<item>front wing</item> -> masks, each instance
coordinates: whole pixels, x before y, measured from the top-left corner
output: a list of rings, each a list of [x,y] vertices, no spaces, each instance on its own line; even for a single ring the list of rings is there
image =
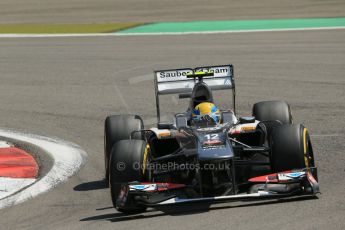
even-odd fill
[[[135,182],[123,185],[120,193],[117,199],[117,207],[123,207],[130,206],[134,204],[149,207],[195,203],[214,203],[249,200],[273,199],[296,196],[314,196],[319,193],[319,185],[311,171],[315,169],[305,169],[283,172],[252,178],[248,181],[255,185],[259,185],[259,189],[257,191],[250,193],[211,197],[189,197],[185,195],[185,191],[189,186],[182,184],[163,183],[141,182]]]

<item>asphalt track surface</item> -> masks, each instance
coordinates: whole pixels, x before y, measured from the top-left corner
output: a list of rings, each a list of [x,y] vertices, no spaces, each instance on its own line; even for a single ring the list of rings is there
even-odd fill
[[[43,38],[0,39],[0,126],[22,130],[43,135],[54,136],[74,142],[86,150],[89,156],[88,163],[78,174],[51,191],[17,206],[0,210],[0,229],[233,229],[345,229],[345,191],[345,123],[344,119],[345,105],[345,30],[325,30],[318,31],[263,32],[246,34],[227,34],[139,37]],[[209,209],[200,205],[156,211],[150,210],[142,215],[124,216],[116,212],[111,206],[109,191],[103,184],[103,123],[106,115],[131,112],[141,114],[148,125],[154,122],[155,111],[152,72],[156,69],[187,67],[234,63],[237,91],[237,106],[239,115],[251,114],[251,105],[260,100],[283,99],[291,104],[294,121],[304,123],[312,135],[322,193],[318,199],[307,200],[295,199],[284,202],[264,202],[257,204],[240,202],[214,205]],[[198,1],[178,1],[177,5],[169,1],[123,1],[116,1],[118,5],[109,0],[90,1],[20,1],[3,0],[0,4],[0,23],[77,23],[131,21],[148,21],[211,20],[307,17],[329,17],[344,16],[344,1],[271,1],[241,1],[224,4],[229,1],[213,1],[213,6],[206,6]],[[167,97],[165,110],[171,112],[185,110],[175,98]],[[227,98],[222,94],[216,98],[219,105],[229,105]],[[199,11],[208,11],[202,15]]]
[[[87,24],[91,23],[120,22],[154,22],[177,21],[212,20],[232,20],[255,19],[282,18],[334,17],[344,17],[345,1],[341,0],[262,0],[258,1],[252,0],[173,0],[96,0],[29,0],[1,0],[0,5],[0,24],[15,23],[37,23],[41,24],[50,23],[83,23]]]
[[[60,137],[76,143],[85,149],[89,155],[89,162],[80,173],[55,189],[22,204],[0,211],[0,229],[182,229],[277,229],[344,229],[345,204],[344,197],[345,184],[344,123],[345,99],[345,30],[326,30],[322,31],[267,32],[244,34],[233,34],[136,37],[0,39],[0,64],[1,74],[0,97],[0,126],[24,130],[34,133]],[[214,205],[209,209],[202,206],[194,206],[157,211],[151,210],[142,215],[124,216],[118,213],[112,208],[108,189],[104,188],[103,178],[103,122],[106,115],[131,112],[141,114],[148,123],[153,123],[155,112],[152,73],[154,69],[172,68],[234,63],[238,100],[238,115],[250,114],[252,104],[260,100],[281,99],[288,101],[291,105],[295,122],[304,123],[311,133],[318,165],[322,195],[318,199],[308,200],[297,199],[287,202],[264,202],[264,206],[241,202]],[[167,97],[170,108],[164,107],[170,111],[180,111],[186,108],[175,106],[177,100]],[[218,105],[227,104],[225,96],[216,98]]]

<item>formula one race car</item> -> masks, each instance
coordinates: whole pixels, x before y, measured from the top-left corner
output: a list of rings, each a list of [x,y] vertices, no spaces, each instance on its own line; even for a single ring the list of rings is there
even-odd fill
[[[121,212],[129,213],[145,211],[147,207],[152,207],[200,202],[225,202],[235,200],[262,199],[267,198],[273,199],[294,196],[315,196],[319,191],[319,187],[311,142],[307,129],[301,124],[293,124],[289,105],[283,101],[267,101],[255,103],[250,117],[236,117],[235,104],[235,85],[232,65],[218,66],[155,71],[154,76],[158,124],[156,128],[145,129],[142,118],[137,115],[116,115],[107,117],[105,123],[105,176],[109,184],[114,207]],[[190,98],[190,104],[187,111],[175,114],[172,123],[161,123],[159,96],[165,94],[179,94],[179,98]],[[219,109],[214,104],[212,90],[224,90],[231,89],[233,109],[224,110]]]

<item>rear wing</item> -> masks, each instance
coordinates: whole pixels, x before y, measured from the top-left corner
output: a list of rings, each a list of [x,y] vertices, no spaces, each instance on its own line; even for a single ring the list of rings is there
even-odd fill
[[[230,65],[210,66],[204,67],[176,69],[154,71],[154,75],[155,89],[156,100],[157,116],[158,122],[160,122],[160,116],[159,95],[176,94],[182,94],[191,93],[195,84],[201,80],[209,86],[211,90],[219,90],[232,89],[233,95],[233,99],[234,111],[235,113],[235,85],[234,78],[233,67],[230,63]],[[202,77],[198,77],[198,73],[203,73]]]
[[[233,77],[233,65],[224,65],[222,66],[218,66],[200,67],[193,69],[189,68],[181,69],[163,70],[159,70],[154,72],[156,89],[156,94],[160,95],[165,94],[171,94],[188,93],[192,92],[194,86],[196,82],[194,78],[187,78],[188,75],[192,75],[198,72],[204,72],[213,73],[213,76],[209,76],[203,77],[203,81],[213,90],[231,89],[235,88]]]

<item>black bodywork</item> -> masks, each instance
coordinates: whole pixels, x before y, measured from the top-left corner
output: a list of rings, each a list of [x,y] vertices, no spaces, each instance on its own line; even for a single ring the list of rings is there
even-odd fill
[[[261,144],[266,135],[262,129],[258,128],[249,133],[242,134],[229,134],[231,128],[238,124],[227,123],[222,125],[203,127],[197,127],[189,126],[174,130],[170,130],[170,136],[158,139],[154,133],[150,135],[150,131],[147,131],[148,139],[150,146],[150,169],[151,169],[149,181],[169,182],[170,183],[186,184],[192,187],[198,196],[219,196],[235,194],[248,189],[249,182],[249,178],[270,173],[269,150],[268,142],[266,140]]]
[[[235,115],[235,107],[231,110],[221,110],[221,124],[194,124],[190,118],[190,110],[201,101],[213,102],[212,91],[203,80],[204,77],[212,76],[212,73],[192,74],[187,78],[194,78],[195,84],[191,93],[180,92],[180,98],[190,97],[190,106],[185,113],[176,114],[172,124],[158,123],[158,131],[150,130],[140,130],[148,146],[144,163],[145,174],[141,182],[132,182],[124,184],[118,198],[117,207],[129,207],[133,205],[154,206],[159,205],[196,202],[222,202],[228,200],[235,200],[265,198],[273,198],[297,195],[314,194],[318,192],[318,185],[314,178],[316,168],[301,169],[280,174],[272,170],[270,158],[270,133],[273,128],[284,124],[279,121],[256,121],[254,117],[244,117],[237,119]],[[157,117],[160,122],[159,93],[156,86]],[[272,180],[267,177],[265,182],[258,180],[253,182],[252,178],[271,174]],[[235,104],[235,85],[232,77],[231,88],[233,92],[233,104]],[[237,128],[242,125],[246,126],[242,130]],[[231,77],[234,72],[231,65]]]

